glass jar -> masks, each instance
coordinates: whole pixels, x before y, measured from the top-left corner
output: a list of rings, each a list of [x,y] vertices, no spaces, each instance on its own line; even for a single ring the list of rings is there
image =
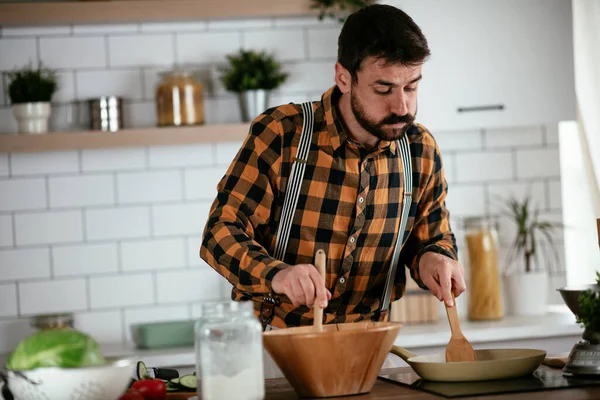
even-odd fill
[[[30,321],[30,325],[34,328],[40,330],[63,329],[74,329],[74,319],[72,313],[61,313],[59,314],[47,314],[37,315],[33,316]]]
[[[489,220],[477,217],[465,219],[465,236],[468,253],[469,274],[470,280],[468,290],[468,318],[472,320],[492,320],[502,318],[504,314],[502,301],[497,254],[497,246],[498,238],[497,231]]]
[[[248,400],[260,400],[264,398],[265,394],[263,364],[262,326],[254,315],[251,302],[231,302],[207,303],[202,305],[202,317],[197,321],[195,329],[196,341],[196,372],[198,379],[198,398],[205,400],[220,400],[225,399]]]
[[[157,122],[158,126],[176,126],[199,125],[204,123],[204,118],[203,85],[194,79],[193,75],[190,72],[182,70],[175,70],[163,74],[162,79],[157,87],[156,92]]]

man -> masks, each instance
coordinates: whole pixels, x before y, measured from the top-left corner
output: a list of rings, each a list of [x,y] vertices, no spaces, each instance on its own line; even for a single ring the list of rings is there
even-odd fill
[[[324,309],[324,323],[341,323],[380,318],[383,292],[401,225],[403,203],[411,201],[396,272],[392,282],[391,301],[400,298],[406,284],[405,264],[417,283],[449,306],[465,289],[462,267],[457,262],[455,240],[449,225],[445,200],[447,189],[441,157],[435,141],[425,127],[414,123],[422,65],[430,54],[426,39],[412,19],[399,9],[385,5],[370,5],[348,17],[339,36],[338,61],[335,65],[335,84],[305,110],[298,104],[283,105],[266,111],[254,120],[248,136],[218,187],[218,195],[211,208],[200,251],[201,257],[233,285],[232,299],[254,301],[256,313],[264,324],[280,328],[313,324],[313,306],[317,301]],[[304,171],[292,216],[281,212],[294,186],[288,185],[294,162]],[[279,260],[275,255],[279,228],[289,218],[289,237]],[[326,277],[322,278],[312,264],[317,249],[324,249],[327,255]],[[301,159],[299,149],[304,124],[309,126],[309,150],[306,160]],[[409,166],[403,165],[400,142],[406,137],[410,146]],[[404,177],[412,178],[412,188],[404,194]],[[314,110],[314,123],[306,116]],[[403,174],[409,167],[413,174]]]

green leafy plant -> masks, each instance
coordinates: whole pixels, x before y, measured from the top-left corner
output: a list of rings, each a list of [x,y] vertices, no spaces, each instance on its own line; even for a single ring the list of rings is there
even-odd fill
[[[555,230],[561,227],[561,224],[548,221],[541,221],[539,215],[539,209],[534,207],[530,196],[527,196],[521,201],[514,198],[510,198],[507,203],[508,209],[504,214],[508,216],[513,221],[516,226],[517,230],[512,246],[511,252],[508,259],[509,264],[522,256],[526,273],[532,272],[534,264],[539,265],[539,257],[538,245],[546,241],[549,248],[553,251],[555,259],[558,263],[558,255],[554,243],[553,234]]]
[[[33,102],[49,102],[57,87],[57,77],[55,72],[47,68],[43,68],[40,63],[37,69],[32,69],[30,66],[8,73],[8,78],[10,82],[8,89],[8,93],[12,104],[19,104]]]
[[[281,64],[271,55],[263,51],[259,52],[251,50],[241,50],[237,53],[226,56],[229,62],[229,67],[225,68],[221,80],[228,91],[239,92],[262,89],[267,90],[275,89],[287,80],[288,74],[282,71]]]
[[[319,20],[322,20],[327,17],[343,22],[345,19],[344,15],[348,14],[368,5],[375,3],[375,0],[312,0],[311,8],[319,10]]]
[[[87,334],[71,329],[53,329],[40,331],[20,341],[16,348],[9,356],[6,363],[7,369],[16,370],[28,370],[45,367],[76,368],[104,364],[105,360],[96,341]]]
[[[580,314],[577,318],[577,322],[583,324],[585,328],[588,328],[595,332],[600,332],[600,290],[588,290],[579,294],[579,300]],[[600,272],[596,272],[596,284],[600,289]]]

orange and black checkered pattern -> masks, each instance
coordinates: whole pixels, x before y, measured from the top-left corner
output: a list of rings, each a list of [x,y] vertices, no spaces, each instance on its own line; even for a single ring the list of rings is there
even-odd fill
[[[404,192],[402,163],[397,142],[380,141],[378,147],[369,151],[349,139],[334,105],[339,92],[335,86],[323,94],[321,101],[313,102],[315,114],[315,127],[302,187],[295,212],[286,254],[283,261],[273,258],[275,238],[284,200],[284,191],[302,131],[303,117],[300,104],[288,104],[267,110],[253,121],[249,134],[218,186],[218,194],[211,208],[199,255],[233,285],[232,298],[236,300],[253,300],[258,313],[262,299],[271,293],[271,280],[278,271],[290,265],[312,263],[317,249],[325,249],[327,256],[326,285],[333,297],[324,311],[326,323],[353,322],[376,317],[399,226]],[[406,229],[406,238],[401,252],[400,263],[409,267],[412,277],[423,287],[416,268],[420,255],[426,251],[435,251],[456,259],[455,239],[450,227],[445,202],[447,188],[439,150],[432,136],[423,126],[416,124],[407,130],[412,157],[413,174],[412,203]],[[294,307],[286,296],[280,296],[281,304],[275,308],[275,317],[271,324],[280,327],[312,324],[312,310],[305,306]],[[406,281],[405,268],[398,268],[391,301],[398,299],[403,293]]]

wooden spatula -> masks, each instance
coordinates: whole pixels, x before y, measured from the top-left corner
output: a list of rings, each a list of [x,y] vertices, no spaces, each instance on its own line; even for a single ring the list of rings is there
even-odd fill
[[[600,218],[598,218],[597,221],[597,228],[598,240],[598,244],[600,248]]]
[[[315,266],[321,276],[321,277],[325,278],[326,255],[324,250],[320,249],[316,252],[315,261]],[[314,308],[314,316],[313,329],[318,331],[322,331],[323,310],[317,301],[315,301]]]
[[[446,348],[446,362],[476,361],[476,354],[471,344],[465,337],[461,330],[458,315],[456,308],[456,302],[453,294],[454,306],[450,307],[446,306],[446,310],[451,330],[451,338]]]

